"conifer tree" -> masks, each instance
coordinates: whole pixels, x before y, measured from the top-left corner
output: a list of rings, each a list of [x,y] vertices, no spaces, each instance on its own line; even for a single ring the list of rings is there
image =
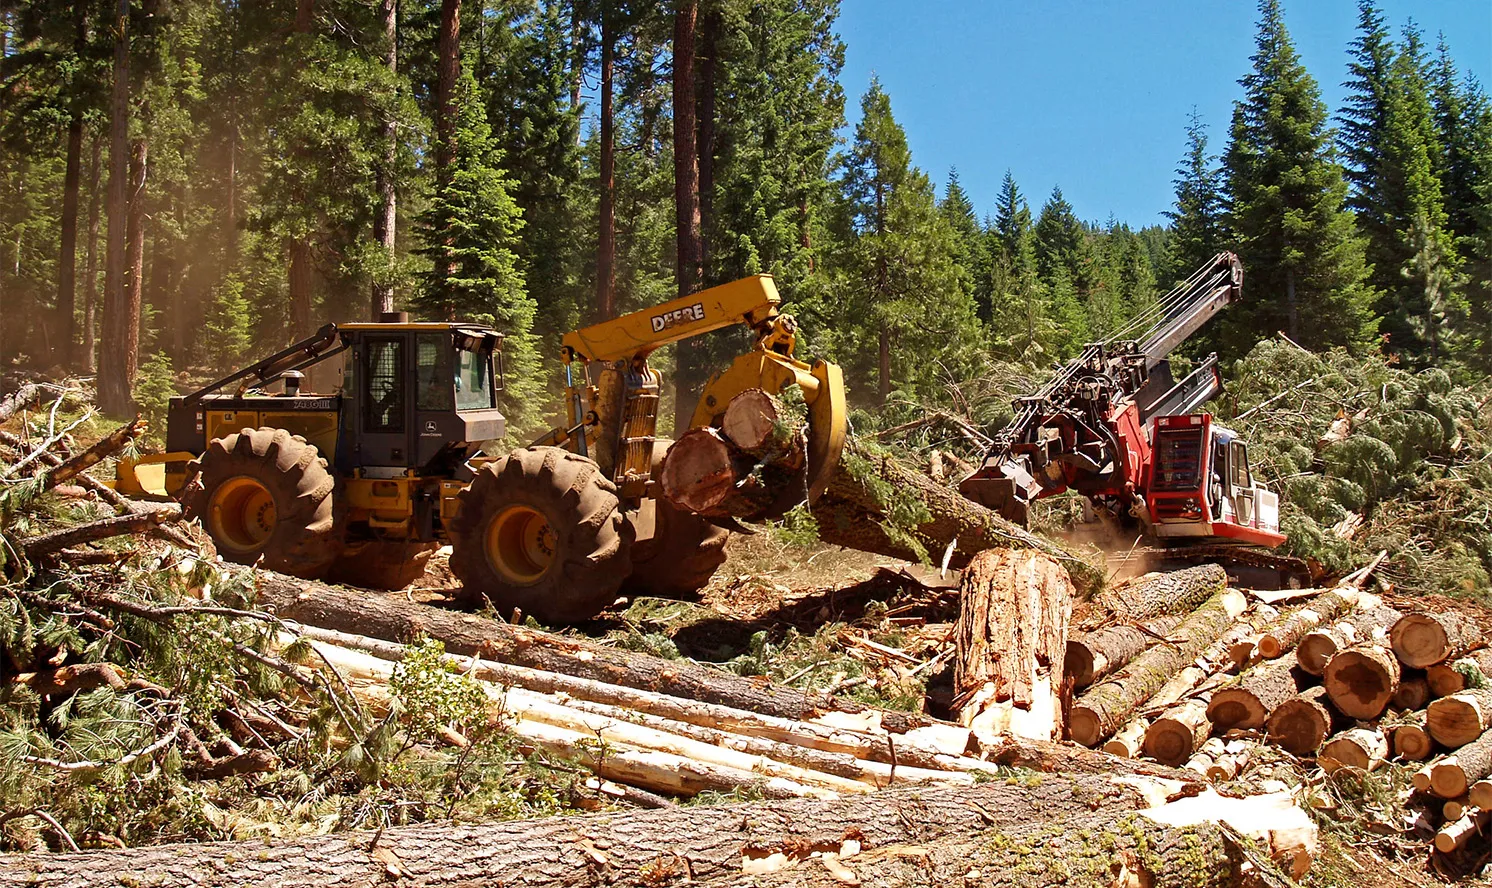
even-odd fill
[[[1042,280],[1050,282],[1060,273],[1065,273],[1070,280],[1075,273],[1083,235],[1082,226],[1071,205],[1065,198],[1059,186],[1054,186],[1053,191],[1039,213],[1035,225],[1037,271]]]
[[[1181,164],[1176,168],[1175,191],[1175,210],[1164,213],[1171,221],[1171,261],[1167,270],[1168,284],[1183,280],[1220,250],[1225,240],[1222,186],[1222,170],[1217,166],[1215,156],[1208,152],[1206,126],[1194,108],[1190,115],[1187,127],[1187,152]]]
[[[512,196],[513,184],[501,168],[501,152],[494,147],[482,97],[474,77],[468,69],[458,77],[452,101],[455,114],[452,130],[452,151],[445,180],[438,185],[419,224],[427,242],[421,253],[432,262],[413,305],[423,315],[434,319],[488,321],[504,334],[503,353],[506,379],[505,400],[513,426],[520,428],[537,417],[533,397],[540,383],[539,364],[533,332],[535,306],[525,287],[515,248],[523,225],[522,214]]]
[[[1241,80],[1246,96],[1235,107],[1225,162],[1231,237],[1249,276],[1249,291],[1257,295],[1232,309],[1223,319],[1221,349],[1232,356],[1248,350],[1254,342],[1281,329],[1306,348],[1367,345],[1377,324],[1370,308],[1375,294],[1366,281],[1365,247],[1345,206],[1346,182],[1332,145],[1318,86],[1302,65],[1284,23],[1278,0],[1260,0],[1260,20],[1251,72]]]
[[[954,234],[955,259],[964,291],[971,294],[981,317],[987,318],[990,308],[990,258],[984,233],[980,227],[973,205],[960,183],[956,169],[950,169],[943,200],[939,204],[939,209]]]

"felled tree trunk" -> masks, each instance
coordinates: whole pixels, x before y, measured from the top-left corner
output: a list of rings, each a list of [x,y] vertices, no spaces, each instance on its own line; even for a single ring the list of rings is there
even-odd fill
[[[442,641],[449,652],[560,673],[797,720],[807,720],[825,712],[865,712],[887,730],[900,733],[932,723],[921,715],[870,709],[830,695],[780,687],[680,660],[668,660],[634,652],[621,651],[499,621],[406,601],[401,597],[356,592],[259,570],[256,601],[260,606],[273,607],[281,618],[329,629],[403,642],[422,635]]]
[[[1338,622],[1329,626],[1323,626],[1306,634],[1297,647],[1296,656],[1298,665],[1309,674],[1319,676],[1323,674],[1327,663],[1336,653],[1361,642],[1384,644],[1388,630],[1402,616],[1397,610],[1385,607],[1375,607],[1347,614]]]
[[[1156,886],[1191,886],[1202,873],[1211,885],[1241,885],[1234,847],[1215,826],[1165,827],[1134,813],[1147,806],[1143,793],[1099,778],[1048,777],[1039,786],[998,782],[950,791],[889,792],[843,800],[797,800],[774,803],[769,812],[749,803],[508,821],[481,825],[430,824],[273,842],[213,843],[0,857],[0,886],[45,884],[51,888],[134,885],[147,873],[169,873],[172,882],[206,887],[273,884],[287,888],[348,888],[390,882],[428,886],[520,884],[533,888],[595,883],[725,885],[750,881],[757,884],[840,885],[843,872],[860,873],[883,885],[927,885],[929,877],[954,883],[976,866],[991,874],[1018,874],[1023,854],[1008,847],[1035,841],[1056,827],[1075,859],[1088,842],[1104,848],[1101,865],[1107,874],[1111,855],[1140,883]],[[1060,884],[1067,878],[1048,869],[1049,879],[1019,878],[1022,885]],[[1040,839],[1044,854],[1059,860],[1064,852]],[[834,854],[843,871],[824,866],[822,852]],[[985,840],[991,833],[1019,840],[995,845]],[[918,848],[911,857],[897,855],[895,848]]]
[[[1208,716],[1220,731],[1232,728],[1255,729],[1264,727],[1266,719],[1274,709],[1297,695],[1300,690],[1299,681],[1293,664],[1283,660],[1266,662],[1242,675],[1236,683],[1216,691],[1207,709]]]
[[[1389,636],[1393,651],[1406,666],[1424,668],[1462,655],[1478,646],[1482,639],[1481,631],[1468,619],[1456,612],[1438,613],[1416,612],[1405,615],[1392,625]]]
[[[1492,690],[1473,690],[1458,693],[1437,700],[1430,704],[1427,710],[1427,728],[1433,738],[1444,746],[1454,749],[1474,741],[1492,726]]]
[[[1391,703],[1392,708],[1402,711],[1422,710],[1431,699],[1431,692],[1425,674],[1417,670],[1405,670],[1401,676],[1400,683],[1393,696]]]
[[[1071,679],[1076,688],[1086,688],[1095,681],[1122,667],[1152,644],[1166,637],[1183,619],[1179,616],[1166,616],[1140,624],[1123,624],[1106,627],[1069,640],[1064,659],[1064,675]]]
[[[1447,696],[1472,687],[1487,686],[1488,676],[1492,676],[1492,649],[1482,649],[1471,653],[1461,658],[1436,664],[1426,668],[1426,677],[1432,696],[1437,697]]]
[[[1369,643],[1338,653],[1329,661],[1323,674],[1323,683],[1333,704],[1345,715],[1358,719],[1373,719],[1381,716],[1394,696],[1401,674],[1401,667],[1398,660],[1388,648]]]
[[[1208,563],[1194,566],[1180,571],[1147,574],[1105,593],[1098,603],[1119,618],[1135,620],[1170,614],[1188,614],[1227,585],[1227,574],[1220,565]]]
[[[1365,772],[1374,770],[1383,763],[1388,754],[1388,741],[1377,728],[1354,728],[1341,733],[1326,742],[1318,756],[1318,763],[1329,773],[1343,767],[1355,768]]]
[[[1095,746],[1116,731],[1136,708],[1162,687],[1174,675],[1223,634],[1245,607],[1243,595],[1231,589],[1217,594],[1177,627],[1173,634],[1174,644],[1155,645],[1138,657],[1122,670],[1094,686],[1077,701],[1070,715],[1070,736],[1085,746]]]
[[[1152,723],[1145,735],[1143,747],[1145,754],[1165,764],[1178,766],[1186,763],[1211,734],[1213,726],[1207,715],[1207,698],[1190,699],[1173,707]]]
[[[1439,797],[1445,799],[1456,798],[1467,793],[1472,784],[1492,775],[1492,730],[1436,762],[1430,768],[1430,791]]]
[[[978,554],[965,569],[962,576],[960,614],[955,630],[954,698],[960,724],[969,725],[982,740],[1004,732],[1039,740],[1059,739],[1062,734],[1060,695],[1073,590],[1067,571],[1053,558],[1030,550],[995,549]]]
[[[1309,689],[1275,707],[1266,721],[1268,741],[1297,756],[1314,755],[1342,720],[1331,706],[1324,687],[1317,686]]]
[[[1266,659],[1276,658],[1295,648],[1306,634],[1356,607],[1359,596],[1357,589],[1351,586],[1343,586],[1315,597],[1289,614],[1284,623],[1261,638],[1258,647],[1259,654]]]

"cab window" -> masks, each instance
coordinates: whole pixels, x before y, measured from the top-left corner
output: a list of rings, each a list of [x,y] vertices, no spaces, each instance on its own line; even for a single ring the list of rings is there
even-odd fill
[[[420,334],[416,338],[417,409],[423,411],[448,411],[453,410],[455,382],[452,359],[451,337],[444,333]]]
[[[480,351],[468,351],[463,349],[457,352],[456,389],[456,410],[469,410],[490,408],[495,406],[495,394],[492,379],[492,362],[489,353]]]
[[[1231,446],[1231,482],[1234,487],[1248,489],[1251,485],[1251,474],[1249,468],[1246,445],[1242,442],[1234,442]]]
[[[364,390],[365,404],[365,427],[368,431],[385,432],[403,432],[405,423],[404,340],[391,339],[370,339],[367,346],[364,379],[366,383]]]

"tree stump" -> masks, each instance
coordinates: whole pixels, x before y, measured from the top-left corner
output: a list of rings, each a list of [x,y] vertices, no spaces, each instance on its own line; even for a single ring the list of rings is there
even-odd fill
[[[1062,684],[1067,632],[1074,590],[1066,570],[1053,558],[1031,550],[995,549],[978,554],[962,575],[960,616],[955,628],[955,705],[960,723],[972,728],[981,741],[1006,732],[1031,739],[1052,740],[1062,735],[1061,708],[1058,694]]]

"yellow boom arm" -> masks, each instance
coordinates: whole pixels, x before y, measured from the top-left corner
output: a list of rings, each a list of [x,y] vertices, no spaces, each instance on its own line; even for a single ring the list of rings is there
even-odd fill
[[[564,335],[562,345],[574,359],[586,361],[634,360],[645,357],[659,347],[738,324],[756,328],[768,323],[777,316],[780,298],[771,275],[756,275],[711,288],[612,320],[601,322]]]

